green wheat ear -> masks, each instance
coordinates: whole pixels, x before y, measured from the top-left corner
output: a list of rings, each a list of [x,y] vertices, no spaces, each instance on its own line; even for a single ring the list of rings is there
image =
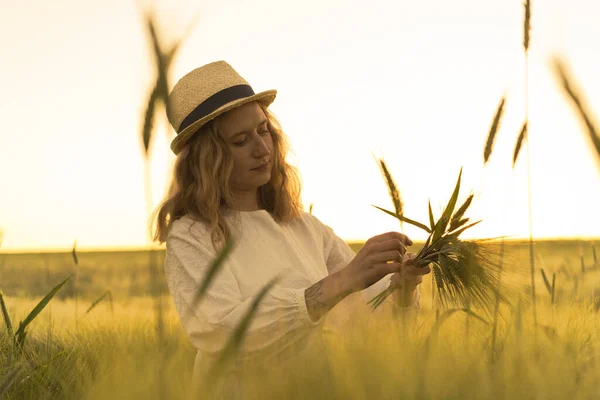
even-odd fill
[[[522,144],[527,134],[528,126],[527,122],[524,122],[520,131],[515,147],[513,155],[513,169],[516,164],[516,162],[522,146]]]
[[[389,195],[392,201],[396,215],[400,216],[404,216],[404,204],[399,191],[398,187],[389,170],[387,166],[383,157],[378,159],[373,155],[376,161],[385,180],[388,190]],[[401,228],[403,223],[402,219],[400,219]]]
[[[505,102],[505,96],[503,96],[497,108],[494,119],[490,128],[486,142],[486,145],[484,149],[484,164],[487,163],[492,153],[494,142],[501,120],[503,113]]]
[[[524,48],[526,52],[528,51],[530,42],[531,24],[531,5],[530,0],[525,0],[524,8],[525,8],[524,28],[523,41]]]

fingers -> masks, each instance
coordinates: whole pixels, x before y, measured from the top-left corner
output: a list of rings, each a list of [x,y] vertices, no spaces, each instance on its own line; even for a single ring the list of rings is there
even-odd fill
[[[385,241],[379,242],[369,245],[366,249],[367,253],[373,255],[390,251],[399,251],[402,256],[406,253],[406,245],[398,239],[390,239]]]
[[[416,267],[412,265],[406,265],[405,263],[403,270],[402,269],[403,273],[404,274],[412,276],[420,276],[428,274],[431,272],[431,268],[429,266],[421,267]]]
[[[405,235],[399,232],[392,231],[379,235],[375,236],[369,239],[365,244],[369,243],[373,243],[384,242],[389,240],[396,239],[402,243],[407,246],[411,246],[413,244],[412,240]]]
[[[403,266],[402,270],[397,273],[392,274],[390,280],[391,286],[396,287],[401,287],[414,288],[423,282],[423,274],[416,275],[412,274],[405,274]]]
[[[402,262],[407,265],[411,265],[413,261],[416,257],[416,254],[411,252],[412,253],[405,253],[402,259]]]
[[[396,262],[392,262],[394,263],[389,263],[381,264],[380,263],[378,267],[384,272],[384,275],[388,275],[387,274],[400,272],[403,266],[402,263]]]
[[[403,248],[403,251],[399,250],[392,250],[373,254],[368,257],[372,262],[377,263],[395,262],[402,263],[403,257],[403,253],[407,250]]]
[[[390,283],[391,281],[392,286],[398,286],[402,284],[403,280],[402,272],[400,270],[398,273],[394,273],[390,278]]]

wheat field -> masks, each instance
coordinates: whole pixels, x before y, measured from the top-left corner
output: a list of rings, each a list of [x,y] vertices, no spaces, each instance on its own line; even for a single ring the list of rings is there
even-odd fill
[[[421,283],[421,314],[414,325],[400,325],[398,320],[364,320],[357,314],[354,329],[339,335],[323,332],[327,351],[306,354],[308,358],[296,359],[275,369],[265,364],[251,373],[245,382],[247,399],[265,399],[600,399],[600,267],[597,242],[587,240],[533,240],[530,199],[529,195],[529,241],[500,240],[488,245],[502,256],[501,281],[511,295],[491,316],[480,317],[476,308],[442,307],[432,273]],[[0,329],[0,399],[197,399],[212,398],[206,387],[192,388],[192,370],[196,353],[181,326],[162,272],[164,251],[75,252],[25,254],[0,254],[0,308],[4,325]],[[146,23],[155,58],[156,82],[149,94],[141,128],[145,169],[146,209],[151,212],[150,147],[155,120],[168,100],[169,70],[182,41],[165,49],[155,29],[153,17],[146,15]],[[583,124],[585,137],[600,159],[600,138],[594,116],[563,60],[556,58],[553,65],[561,86]],[[523,31],[525,86],[525,119],[515,144],[513,168],[522,151],[529,171],[529,60],[531,1],[525,0]],[[381,166],[395,211],[390,213],[406,223],[400,191],[382,159]],[[483,153],[485,166],[491,156],[506,98],[502,97],[493,120]],[[448,223],[452,210],[435,225],[430,211],[431,230]],[[407,251],[418,252],[423,243],[416,243]],[[349,243],[356,253],[363,243]],[[243,337],[244,330],[232,332]]]
[[[333,398],[356,399],[370,398],[437,399],[475,398],[482,399],[525,398],[596,399],[600,389],[600,337],[600,266],[594,258],[595,242],[563,241],[536,241],[537,262],[547,275],[556,274],[554,303],[546,290],[537,292],[538,328],[534,329],[529,301],[528,242],[510,242],[505,245],[506,265],[503,281],[516,290],[515,310],[501,309],[495,349],[491,349],[491,326],[457,313],[446,317],[432,302],[432,280],[426,279],[422,285],[422,312],[408,336],[399,335],[394,326],[379,324],[361,325],[350,335],[328,337],[329,353],[313,355],[328,360],[332,368],[326,370],[299,365],[289,365],[293,372],[269,371],[269,380],[255,378],[250,398]],[[205,398],[202,393],[192,393],[191,378],[195,352],[180,324],[171,299],[163,281],[164,344],[158,345],[147,252],[79,252],[76,265],[70,252],[46,254],[0,254],[0,279],[8,311],[15,326],[56,283],[77,271],[78,279],[69,281],[30,326],[21,361],[22,371],[4,396],[8,399],[113,399]],[[9,341],[4,329],[0,339],[0,372],[6,377],[11,369]],[[537,288],[544,288],[544,278],[539,270],[536,276]],[[88,313],[89,307],[108,290],[111,295],[103,297]],[[357,252],[363,244],[350,243]],[[417,243],[409,251],[416,251],[421,244]],[[164,253],[158,252],[157,259],[162,261]]]

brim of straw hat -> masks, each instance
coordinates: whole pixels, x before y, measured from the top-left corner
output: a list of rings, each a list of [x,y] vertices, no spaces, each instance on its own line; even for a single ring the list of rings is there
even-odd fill
[[[275,99],[277,94],[277,90],[267,90],[242,99],[238,99],[224,105],[208,115],[191,124],[179,133],[177,135],[171,142],[171,149],[176,155],[180,152],[199,129],[205,124],[222,114],[235,108],[254,101],[259,101],[267,108]]]

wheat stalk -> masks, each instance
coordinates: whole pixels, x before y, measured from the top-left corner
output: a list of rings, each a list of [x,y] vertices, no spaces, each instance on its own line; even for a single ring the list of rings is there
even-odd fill
[[[553,57],[553,65],[555,73],[559,79],[563,90],[567,94],[575,108],[580,119],[584,122],[587,132],[587,137],[589,142],[595,149],[598,156],[598,160],[600,160],[600,141],[599,130],[590,110],[583,98],[584,97],[580,89],[577,88],[567,65],[565,61],[558,57]]]
[[[496,298],[500,281],[493,272],[498,266],[494,259],[494,255],[478,241],[464,241],[459,238],[462,233],[480,222],[468,223],[470,218],[463,218],[473,198],[472,193],[459,209],[454,213],[459,193],[462,173],[461,169],[455,188],[442,214],[431,229],[425,225],[393,212],[374,206],[384,212],[400,220],[425,230],[429,235],[424,245],[412,260],[412,264],[418,267],[423,267],[431,264],[439,298],[444,306],[450,302],[463,305],[468,304],[472,301],[490,313],[491,305]],[[390,286],[368,302],[375,310],[396,288]]]
[[[521,141],[525,140],[527,147],[527,174],[528,206],[529,249],[530,271],[534,324],[537,327],[536,287],[535,289],[535,261],[533,241],[532,218],[531,174],[530,159],[530,141],[527,132],[529,124],[529,52],[531,33],[531,4],[530,0],[525,0],[524,8],[525,8],[523,35],[523,43],[525,55],[525,121],[519,137]],[[513,168],[519,152],[515,149],[515,154],[513,157]],[[520,148],[518,141],[516,145]],[[537,329],[535,331],[537,336]],[[537,339],[534,341],[537,343]]]
[[[379,158],[381,159],[376,159],[381,172],[385,179],[389,194],[393,204],[396,214],[400,215],[404,215],[404,205],[397,185],[388,169],[383,157]],[[400,221],[401,227],[403,227],[402,223],[404,222]]]
[[[524,24],[523,45],[526,53],[529,49],[530,40],[531,24],[530,25],[531,17],[531,5],[530,0],[525,0],[525,2],[524,6],[525,10]]]
[[[505,103],[505,96],[503,96],[497,108],[494,119],[490,128],[486,142],[486,145],[484,149],[484,166],[488,161],[491,155],[496,134],[498,130],[502,116]]]
[[[79,271],[79,260],[76,249],[77,243],[76,239],[74,241],[72,250],[72,254],[75,265],[75,277],[74,284],[75,306],[75,317],[76,329],[78,329],[78,293]]]
[[[522,145],[523,142],[527,134],[528,125],[527,121],[525,121],[522,126],[516,143],[513,155],[513,168],[515,167]]]

